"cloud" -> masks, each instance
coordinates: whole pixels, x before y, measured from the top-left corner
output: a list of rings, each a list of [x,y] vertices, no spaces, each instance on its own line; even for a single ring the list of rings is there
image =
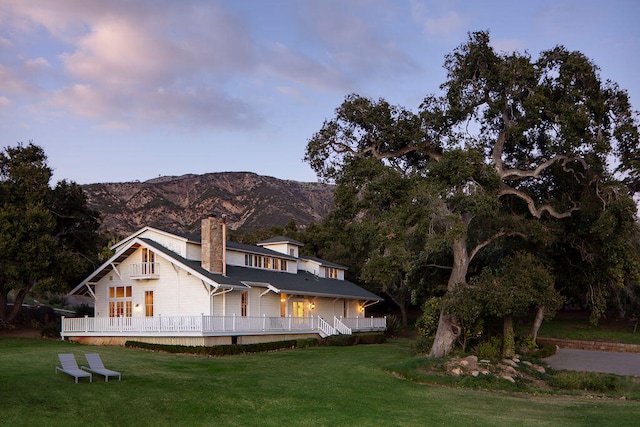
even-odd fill
[[[419,23],[427,35],[443,37],[447,37],[456,34],[467,25],[468,19],[455,11],[445,11],[445,7],[448,7],[448,3],[445,3],[439,7],[428,7],[424,2],[411,1],[411,13],[413,20]]]
[[[348,2],[327,0],[323,2],[308,3],[308,7],[302,12],[302,22],[304,26],[306,41],[324,55],[317,60],[327,69],[331,69],[333,74],[341,77],[333,80],[341,90],[365,83],[368,81],[393,76],[416,73],[421,68],[399,45],[397,39],[401,34],[397,28],[391,27],[388,16],[398,13],[396,3],[383,0],[371,1],[358,1]]]
[[[0,96],[0,108],[7,108],[11,106],[12,105],[12,101],[8,98],[3,96]]]
[[[497,51],[495,52],[511,53],[515,51],[518,51],[522,53],[525,48],[525,44],[522,40],[514,39],[504,39],[500,40],[492,39],[491,42],[492,47]]]
[[[206,127],[222,127],[245,126],[260,120],[260,116],[249,103],[241,101],[225,88],[234,86],[234,80],[255,68],[254,46],[244,23],[218,3],[197,1],[128,1],[90,2],[75,0],[60,0],[54,3],[25,0],[5,6],[12,10],[11,32],[15,41],[26,35],[36,37],[43,28],[47,31],[57,53],[48,58],[40,57],[26,61],[25,66],[33,70],[44,69],[54,60],[60,63],[66,76],[64,83],[49,81],[44,103],[40,97],[34,103],[52,108],[57,114],[64,111],[103,122],[102,128],[117,128],[134,124],[167,124]],[[4,72],[12,78],[3,80],[0,85],[24,91],[28,84],[15,77],[15,72]]]

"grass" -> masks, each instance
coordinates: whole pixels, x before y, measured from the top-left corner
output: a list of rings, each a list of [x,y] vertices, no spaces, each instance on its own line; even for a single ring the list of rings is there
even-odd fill
[[[0,425],[23,426],[79,426],[89,424],[99,426],[193,426],[206,425],[277,426],[286,425],[353,426],[476,425],[480,426],[573,425],[635,425],[640,417],[640,402],[609,399],[505,393],[427,385],[399,379],[384,368],[423,359],[413,354],[410,340],[395,340],[387,344],[346,347],[322,347],[216,358],[152,352],[118,347],[95,347],[50,340],[21,338],[0,338]],[[76,385],[71,377],[54,371],[58,353],[74,353],[80,363],[84,353],[99,352],[106,366],[121,371],[124,377],[121,382],[111,380],[107,383],[98,378],[91,384],[83,380]]]
[[[590,325],[586,317],[577,315],[571,316],[565,314],[543,323],[539,331],[539,337],[545,337],[597,341],[617,342],[631,344],[640,344],[640,329],[639,327],[637,333],[633,333],[635,322],[627,320],[626,321],[606,318],[600,320],[597,326]]]

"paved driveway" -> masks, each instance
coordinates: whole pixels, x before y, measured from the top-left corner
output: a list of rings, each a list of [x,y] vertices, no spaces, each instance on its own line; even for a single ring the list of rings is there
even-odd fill
[[[543,360],[555,369],[561,370],[584,371],[610,373],[622,375],[640,376],[640,353],[634,353],[612,352],[559,348],[555,355],[549,357]]]

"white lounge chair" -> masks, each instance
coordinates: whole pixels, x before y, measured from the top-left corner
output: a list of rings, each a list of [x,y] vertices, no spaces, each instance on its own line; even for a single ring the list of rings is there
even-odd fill
[[[108,382],[108,379],[110,376],[115,377],[117,376],[119,381],[121,380],[121,373],[105,368],[103,363],[99,354],[85,354],[85,357],[90,367],[85,366],[81,366],[81,369],[95,373],[101,375],[105,377],[105,382]]]
[[[58,354],[59,359],[62,366],[55,366],[55,373],[61,371],[75,378],[75,383],[78,383],[78,379],[84,377],[89,377],[91,383],[92,381],[92,375],[89,373],[80,369],[77,364],[74,354]]]

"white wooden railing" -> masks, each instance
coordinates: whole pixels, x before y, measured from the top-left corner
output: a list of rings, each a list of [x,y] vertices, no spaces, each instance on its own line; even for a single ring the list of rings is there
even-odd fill
[[[210,336],[215,335],[289,333],[317,333],[324,336],[361,331],[382,330],[386,327],[386,318],[376,318],[334,319],[333,326],[320,317],[276,317],[212,316],[166,316],[144,317],[102,317],[62,318],[62,325],[61,336],[100,336],[115,335],[119,336],[137,334],[148,335],[169,334],[175,336]]]
[[[341,334],[347,335],[351,335],[352,333],[352,329],[350,328],[342,322],[342,320],[337,317],[334,316],[334,326],[337,331]]]
[[[147,279],[152,278],[159,278],[160,268],[160,264],[156,262],[144,262],[142,263],[135,263],[130,265],[130,277],[134,279],[138,278],[143,278]]]
[[[370,317],[340,318],[340,321],[345,325],[355,331],[382,331],[386,330],[386,317],[378,318],[372,316]]]

